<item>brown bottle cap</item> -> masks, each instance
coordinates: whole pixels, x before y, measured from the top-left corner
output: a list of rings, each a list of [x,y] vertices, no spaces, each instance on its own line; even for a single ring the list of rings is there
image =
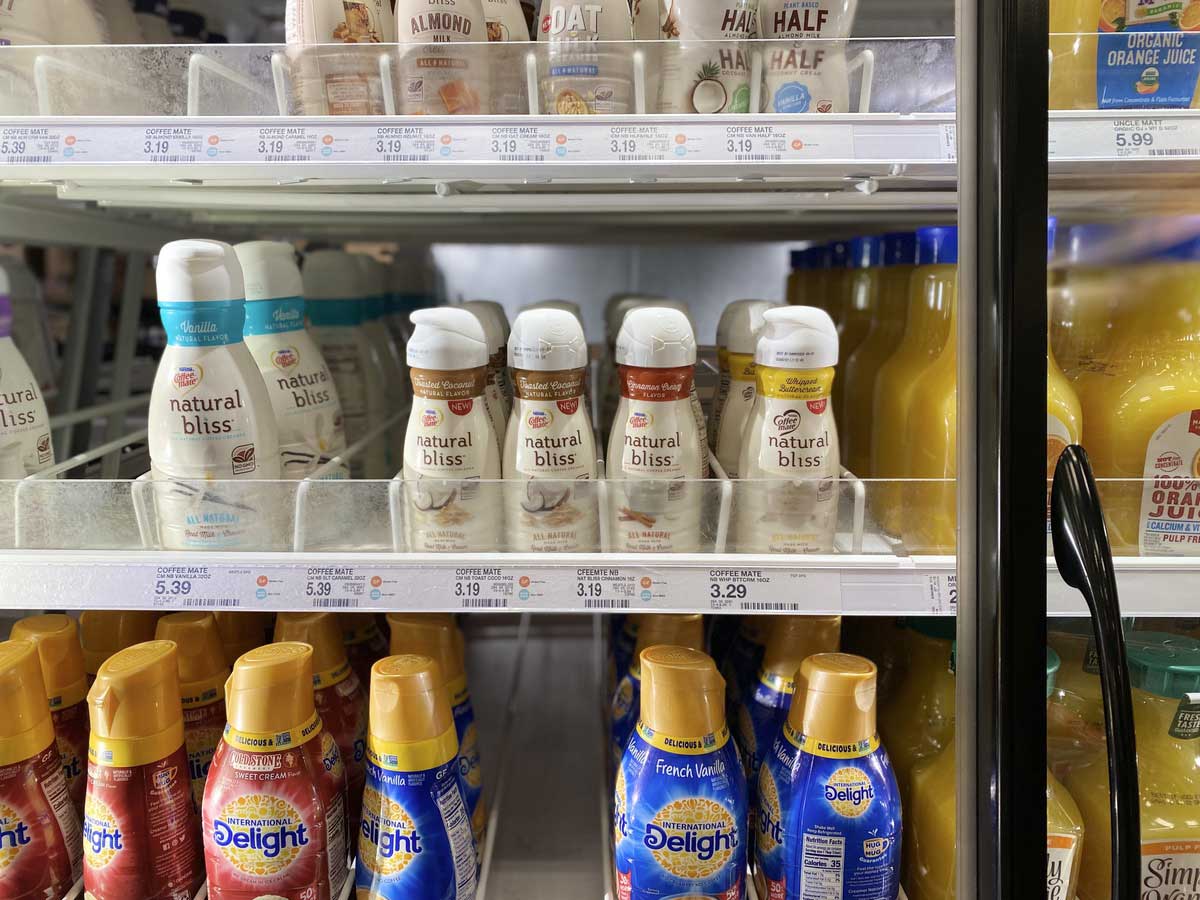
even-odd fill
[[[393,655],[420,655],[430,657],[437,661],[448,685],[465,676],[463,659],[463,637],[453,617],[448,614],[412,614],[388,613],[387,618],[391,632],[390,651]]]
[[[164,616],[157,622],[156,635],[157,640],[173,641],[177,646],[177,653],[181,696],[184,708],[208,705],[221,699],[224,684],[230,673],[215,618],[208,612],[181,612]]]
[[[862,657],[840,653],[824,653],[808,657],[802,664],[800,671],[806,685],[802,733],[815,739],[838,744],[851,744],[870,740],[876,734],[876,686],[877,670],[875,664]]]
[[[350,671],[344,644],[342,629],[334,614],[325,612],[284,612],[277,615],[273,642],[300,642],[312,646],[313,686],[319,689],[327,688],[345,679]]]
[[[235,662],[232,674],[226,684],[227,721],[232,728],[247,734],[273,735],[300,728],[314,716],[315,708],[312,687],[312,648],[305,643],[289,642],[267,644],[245,653]]]
[[[641,651],[649,647],[660,644],[684,647],[703,651],[704,641],[704,628],[702,614],[643,614],[639,622],[634,657],[635,662],[639,659]]]
[[[47,699],[52,710],[73,706],[85,699],[87,691],[87,674],[75,620],[69,616],[60,614],[25,617],[12,626],[11,640],[26,640],[35,643],[40,661]]]
[[[641,719],[652,731],[678,738],[698,738],[723,731],[725,724],[725,684],[712,659],[705,653],[689,648],[656,644],[641,652]]]
[[[91,736],[89,760],[118,766],[133,766],[149,764],[170,755],[183,744],[183,722],[176,646],[173,641],[156,640],[137,644],[111,656],[101,665],[87,697],[90,715]]]
[[[782,690],[786,690],[793,684],[796,673],[805,659],[813,654],[837,652],[840,646],[841,616],[781,616],[773,618],[764,654],[760,677]]]
[[[24,640],[11,640],[0,643],[0,715],[0,766],[7,766],[30,758],[42,752],[54,741],[54,731],[46,696],[38,650],[33,642]]]
[[[89,610],[82,613],[79,620],[79,631],[87,674],[94,676],[106,659],[119,651],[138,643],[154,640],[155,626],[160,614],[146,611],[123,611]]]
[[[266,612],[218,612],[214,614],[224,647],[226,659],[230,667],[243,654],[268,642],[274,626],[274,614]]]

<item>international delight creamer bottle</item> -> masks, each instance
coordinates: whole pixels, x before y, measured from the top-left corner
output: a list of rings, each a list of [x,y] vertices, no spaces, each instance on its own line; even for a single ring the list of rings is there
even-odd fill
[[[0,895],[9,900],[42,900],[66,896],[79,876],[82,856],[79,820],[68,795],[43,681],[37,648],[27,640],[12,640],[0,643],[0,694],[4,699],[4,711],[0,719]]]
[[[146,900],[182,900],[194,896],[203,880],[203,867],[190,788],[175,644],[170,641],[149,641],[122,650],[102,664],[88,695],[91,730],[89,747],[87,795],[83,822],[85,899],[91,900],[125,900],[134,896]]]
[[[659,897],[740,900],[745,896],[747,797],[744,774],[726,724],[724,712],[724,684],[712,660],[701,651],[658,644],[642,651],[642,713],[618,771],[615,796],[616,884],[618,900],[648,900]]]
[[[226,687],[227,727],[211,766],[203,804],[204,847],[209,896],[215,900],[329,900],[340,892],[350,868],[345,771],[335,740],[323,727],[310,688],[313,676],[312,647],[301,643],[274,643],[252,650],[238,659]]]
[[[100,667],[109,657],[130,646],[154,639],[156,623],[161,614],[149,611],[128,610],[122,611],[100,610],[85,610],[80,614],[78,626],[79,636],[89,688],[94,681]]]
[[[437,662],[426,655],[396,655],[381,660],[372,667],[367,776],[362,822],[358,837],[357,895],[360,900],[473,900],[476,889],[476,861],[474,839],[458,773],[458,741],[445,679]]]
[[[353,670],[364,686],[369,684],[371,667],[378,660],[388,654],[388,639],[381,630],[374,614],[364,613],[337,613],[337,621],[342,630],[342,637],[347,657]]]

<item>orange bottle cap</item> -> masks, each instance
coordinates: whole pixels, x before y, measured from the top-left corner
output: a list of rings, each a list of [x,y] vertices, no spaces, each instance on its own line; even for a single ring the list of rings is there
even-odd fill
[[[156,626],[156,639],[173,641],[177,646],[181,698],[184,709],[211,704],[221,699],[224,684],[230,673],[214,615],[206,612],[181,612],[164,616]]]
[[[84,700],[87,693],[87,675],[76,623],[69,615],[51,614],[27,617],[18,621],[13,627],[10,636],[12,640],[28,640],[36,645],[41,664],[46,693],[50,709],[55,710],[72,706]]]
[[[54,740],[54,731],[46,696],[38,650],[33,642],[25,640],[11,640],[0,643],[0,709],[4,710],[0,718],[0,766],[7,766],[30,758],[46,749]]]
[[[705,653],[689,648],[655,644],[641,652],[641,720],[655,732],[678,738],[699,738],[709,734],[717,734],[725,730],[725,684],[712,659]]]
[[[110,657],[101,665],[88,695],[91,732],[88,761],[115,766],[138,766],[155,762],[168,756],[183,744],[183,724],[176,645],[171,641],[162,640],[139,643],[118,652]]]
[[[805,658],[815,654],[837,652],[840,646],[841,616],[781,616],[773,618],[764,654],[760,676],[764,682],[780,690],[794,692],[795,676]]]
[[[274,633],[274,642],[298,642],[305,643],[312,647],[313,686],[318,689],[327,688],[345,679],[351,672],[344,645],[342,629],[334,614],[323,612],[285,612],[277,615]]]
[[[313,666],[313,649],[308,644],[296,642],[268,644],[251,650],[237,660],[226,686],[227,721],[230,728],[247,735],[277,735],[299,729],[306,740],[318,732],[308,727],[316,716],[312,686]],[[274,745],[262,744],[257,749],[267,750],[275,749]]]
[[[389,613],[387,617],[391,631],[390,652],[395,655],[421,655],[433,658],[441,668],[447,684],[451,684],[465,677],[465,668],[463,660],[464,641],[460,630],[450,614],[411,614]]]
[[[95,676],[104,661],[117,652],[138,643],[154,640],[155,626],[160,614],[147,611],[121,611],[89,610],[82,613],[79,620],[79,630],[86,670],[89,675]]]
[[[840,653],[825,653],[811,656],[804,660],[800,672],[807,686],[801,732],[808,737],[837,744],[851,744],[871,740],[876,733],[876,690],[877,670],[874,663],[862,657]]]

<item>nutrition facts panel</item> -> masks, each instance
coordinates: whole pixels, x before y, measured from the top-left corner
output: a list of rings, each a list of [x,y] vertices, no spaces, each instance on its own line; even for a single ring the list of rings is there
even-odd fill
[[[845,837],[841,836],[806,833],[804,837],[800,893],[801,900],[841,900],[842,896],[845,844]]]

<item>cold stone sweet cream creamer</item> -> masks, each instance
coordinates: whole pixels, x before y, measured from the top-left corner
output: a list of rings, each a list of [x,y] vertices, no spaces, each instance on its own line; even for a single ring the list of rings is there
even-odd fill
[[[360,900],[473,900],[476,889],[475,844],[457,769],[458,741],[444,676],[436,660],[420,655],[396,655],[379,661],[372,667],[366,792],[358,844],[357,889]]]
[[[764,323],[763,314],[775,304],[766,301],[740,300],[729,304],[721,315],[717,331],[719,382],[708,429],[716,457],[730,479],[739,477],[740,454],[745,437],[745,427],[753,408],[756,394],[756,371],[754,358],[758,334]]]
[[[396,22],[388,0],[287,0],[285,25],[288,55],[293,65],[293,78],[300,103],[300,113],[307,115],[382,115],[385,111],[378,53],[365,52],[366,48],[355,50],[351,46],[393,44],[397,41]],[[345,47],[329,46],[338,44],[353,45]]]
[[[757,389],[754,406],[747,423],[738,469],[741,478],[750,480],[735,500],[736,541],[743,552],[795,553],[832,552],[837,523],[840,465],[838,434],[829,400],[839,353],[837,332],[828,314],[812,307],[784,307],[766,310],[755,354]]]
[[[598,495],[592,482],[597,473],[595,440],[584,392],[589,352],[582,329],[575,318],[562,310],[540,309],[523,312],[516,319],[509,339],[508,358],[514,376],[517,399],[513,407],[505,443],[502,470],[508,482],[506,502],[509,548],[515,551],[546,552],[596,552],[599,548]]]
[[[406,435],[404,469],[410,549],[419,552],[452,552],[495,548],[499,534],[500,510],[500,451],[484,402],[488,353],[484,332],[475,316],[459,307],[415,311],[411,317],[415,328],[406,349],[414,397]]]
[[[399,58],[399,112],[408,115],[480,115],[490,111],[490,62],[486,47],[470,46],[488,42],[489,38],[483,3],[479,0],[400,0],[396,7],[398,40],[402,45]]]
[[[0,478],[22,478],[54,465],[54,456],[47,407],[38,381],[12,339],[13,309],[8,276],[0,269]]]
[[[315,340],[305,328],[305,304],[300,274],[291,244],[264,241],[239,244],[235,247],[243,272],[247,297],[244,340],[259,367],[270,396],[279,432],[282,476],[300,480],[345,451],[346,444],[341,406],[333,376]],[[345,466],[338,466],[325,478],[343,478],[349,475]]]
[[[193,896],[203,881],[203,865],[197,840],[198,828],[191,797],[178,676],[176,645],[170,641],[149,641],[122,650],[103,663],[88,694],[91,728],[88,759],[88,781],[83,824],[84,846],[84,895],[87,900],[121,900],[135,896],[149,900],[175,900],[182,896]]]
[[[373,368],[382,373],[384,401],[389,417],[396,416],[409,404],[410,396],[404,357],[385,320],[387,297],[387,268],[372,257],[357,253],[353,258],[359,269],[359,289],[363,312],[362,327],[368,343]],[[403,455],[404,423],[399,417],[386,432],[389,471],[394,475],[402,466]]]
[[[702,487],[687,481],[704,478],[706,449],[692,404],[696,347],[692,329],[683,313],[664,307],[640,307],[627,313],[614,350],[621,383],[621,397],[612,426],[607,457],[613,549],[618,552],[694,552],[699,549]]]
[[[645,900],[662,897],[718,897],[728,900],[744,899],[748,843],[746,782],[734,747],[724,717],[724,685],[712,660],[701,651],[659,644],[642,652],[642,713],[622,760],[615,799],[616,895],[619,900]]]
[[[512,397],[508,395],[505,386],[507,378],[507,323],[503,321],[503,314],[497,316],[492,304],[487,301],[468,301],[462,306],[476,317],[484,333],[489,353],[487,368],[487,378],[484,391],[484,403],[500,448],[505,447],[505,437],[512,408]]]
[[[347,877],[351,851],[347,823],[345,770],[334,738],[324,730],[308,686],[313,682],[312,648],[302,643],[278,643],[257,648],[239,658],[226,685],[227,726],[211,766],[203,802],[203,833],[209,896],[216,900],[330,900],[337,897]]]
[[[743,42],[758,36],[757,5],[747,0],[658,0],[659,33],[655,37],[663,42],[658,90],[658,113],[749,113],[751,99],[749,47]]]
[[[624,0],[600,0],[596,3],[577,0],[542,0],[537,29],[537,40],[552,44],[540,86],[543,113],[573,115],[634,113],[632,66],[629,44],[606,45],[599,42],[630,42],[634,36],[630,4]]]
[[[4,714],[0,720],[0,896],[17,900],[39,900],[66,896],[81,873],[82,848],[79,819],[67,793],[36,646],[27,640],[12,640],[0,643],[0,692],[5,698]]]
[[[762,111],[780,113],[843,113],[849,111],[849,86],[844,43],[828,40],[850,37],[858,0],[769,0],[759,6],[759,37],[775,42],[761,47],[765,57]]]

